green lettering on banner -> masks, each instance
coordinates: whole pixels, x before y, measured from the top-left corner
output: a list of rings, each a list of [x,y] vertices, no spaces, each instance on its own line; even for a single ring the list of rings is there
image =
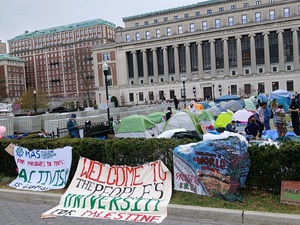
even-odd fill
[[[19,174],[19,178],[23,178],[23,181],[26,182],[27,182],[27,177],[26,170],[24,169],[22,169]]]
[[[98,200],[98,207],[96,207],[98,209],[105,209],[106,207],[105,205],[101,205],[102,200],[106,200],[106,197],[104,196],[91,196],[90,203],[91,205],[91,209],[94,209],[95,207],[96,200],[97,202]],[[86,196],[89,197],[90,197],[90,196]]]
[[[127,211],[130,207],[130,201],[127,200],[127,198],[124,198],[123,201],[128,204],[127,205],[126,207],[121,207],[122,212],[123,211]]]
[[[284,197],[287,198],[295,200],[300,200],[300,195],[287,193],[284,193]]]
[[[122,198],[117,198],[116,197],[112,198],[112,200],[110,202],[109,210],[113,210],[113,204],[115,206],[115,210],[119,210],[118,203],[116,203],[120,200],[122,200]]]

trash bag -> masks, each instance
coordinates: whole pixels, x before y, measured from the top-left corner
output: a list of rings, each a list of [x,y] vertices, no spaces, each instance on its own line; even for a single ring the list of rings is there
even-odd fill
[[[178,132],[174,133],[172,137],[171,138],[181,139],[186,138],[193,139],[199,141],[203,141],[203,135],[195,131],[180,131],[182,132]]]

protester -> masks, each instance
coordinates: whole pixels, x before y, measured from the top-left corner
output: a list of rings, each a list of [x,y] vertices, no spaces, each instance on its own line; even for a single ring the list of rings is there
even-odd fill
[[[189,110],[188,111],[193,114],[196,115],[197,113],[197,111],[194,106],[195,102],[196,101],[191,101],[190,105],[189,106]]]
[[[175,95],[174,97],[174,105],[176,110],[178,110],[179,101]]]
[[[226,125],[225,130],[225,131],[234,132],[236,133],[237,131],[235,125],[236,125],[236,121],[234,120],[233,120],[228,124]]]
[[[291,118],[292,122],[293,130],[296,135],[299,135],[299,106],[295,99],[293,98],[291,101],[290,107],[289,108],[289,112],[291,112]]]
[[[283,105],[281,104],[279,104],[277,109],[275,110],[276,122],[276,127],[279,138],[281,136],[285,136],[286,132],[287,132],[286,127],[286,119],[285,112],[283,108]]]
[[[67,128],[69,131],[69,135],[73,138],[79,138],[79,134],[78,127],[77,123],[75,119],[76,119],[76,114],[72,114],[68,121],[67,122]]]
[[[168,121],[171,117],[173,113],[172,114],[172,110],[170,106],[168,107],[167,108],[166,117],[166,121]]]
[[[270,121],[272,114],[272,110],[267,106],[267,102],[263,102],[262,105],[262,107],[264,111],[264,122],[265,130],[269,130],[271,129],[270,126]]]
[[[276,126],[276,121],[275,110],[276,110],[278,106],[278,103],[275,97],[272,101],[271,105],[271,109],[273,114],[273,124],[275,128]]]
[[[262,104],[264,103],[260,103],[260,105],[256,111],[254,115],[257,123],[259,126],[259,137],[263,136],[262,135],[262,133],[264,129],[264,107],[267,107]]]
[[[260,128],[258,124],[257,125],[256,120],[254,116],[255,115],[251,115],[248,119],[248,122],[246,127],[245,128],[245,132],[246,134],[251,136],[254,137],[259,138],[259,134]]]

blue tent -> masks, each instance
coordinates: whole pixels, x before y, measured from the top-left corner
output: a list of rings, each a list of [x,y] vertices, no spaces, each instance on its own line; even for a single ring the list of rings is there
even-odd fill
[[[216,99],[215,102],[229,101],[232,100],[240,100],[240,96],[236,95],[225,95],[223,96],[222,96]]]
[[[202,104],[204,108],[204,109],[211,108],[211,107],[208,102],[202,102],[204,101],[198,103],[201,104]]]

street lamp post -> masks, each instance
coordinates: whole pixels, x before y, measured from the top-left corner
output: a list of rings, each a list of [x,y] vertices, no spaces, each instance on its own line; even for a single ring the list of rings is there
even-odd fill
[[[33,91],[34,99],[34,110],[36,114],[37,112],[37,107],[36,94],[37,94],[36,90]]]
[[[107,116],[109,121],[110,119],[110,114],[109,103],[108,88],[108,82],[107,78],[108,74],[108,69],[109,69],[107,64],[105,61],[102,66],[103,74],[104,72],[105,81],[106,93],[107,109]]]
[[[182,84],[183,82],[183,87],[182,96],[184,100],[184,110],[186,107],[186,86],[185,88],[186,77],[187,76],[183,75],[181,77]]]

